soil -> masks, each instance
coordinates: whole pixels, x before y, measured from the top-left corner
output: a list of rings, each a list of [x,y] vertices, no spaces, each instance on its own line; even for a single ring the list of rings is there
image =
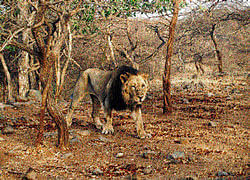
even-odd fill
[[[46,127],[42,145],[35,146],[35,142],[39,123],[39,103],[21,103],[14,106],[5,106],[0,109],[0,179],[20,179],[24,177],[31,179],[173,179],[205,179],[209,178],[244,179],[249,177],[249,84],[248,75],[228,75],[220,76],[211,74],[195,76],[188,78],[177,77],[172,79],[172,100],[174,108],[173,112],[168,115],[162,114],[162,104],[163,104],[160,79],[151,81],[151,87],[142,109],[146,132],[151,133],[152,137],[147,139],[137,139],[136,134],[135,124],[127,111],[113,113],[113,123],[115,131],[113,135],[104,135],[95,128],[91,119],[91,101],[84,101],[75,112],[72,126],[70,130],[70,145],[68,149],[62,150],[56,147],[57,139],[57,133],[56,128],[49,115],[46,116]],[[66,113],[68,103],[62,103],[60,106],[63,113]]]

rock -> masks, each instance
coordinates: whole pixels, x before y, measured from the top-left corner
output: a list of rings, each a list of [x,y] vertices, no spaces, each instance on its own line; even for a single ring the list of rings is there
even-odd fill
[[[67,158],[73,156],[73,153],[69,152],[70,153],[66,153],[62,156],[65,158]]]
[[[153,171],[152,167],[150,166],[147,167],[143,169],[143,173],[146,175],[152,173]]]
[[[26,95],[29,100],[38,101],[36,102],[41,102],[42,100],[42,96],[40,91],[39,90],[31,89],[30,89],[28,93]]]
[[[187,139],[175,139],[174,142],[178,144],[187,144],[188,143]]]
[[[102,136],[99,136],[99,138],[95,140],[97,141],[106,142],[106,143],[109,142],[113,142],[113,140],[106,138]]]
[[[183,98],[182,101],[184,104],[188,104],[189,102],[190,101],[186,98]]]
[[[79,130],[75,132],[81,136],[89,136],[90,134],[91,133],[87,130]]]
[[[14,133],[14,131],[13,127],[9,126],[6,126],[6,127],[2,129],[2,134],[10,134]]]
[[[185,153],[181,151],[177,151],[173,153],[168,155],[167,158],[172,160],[183,159],[185,158]]]
[[[117,153],[116,158],[121,158],[125,155],[123,153]]]
[[[70,138],[70,143],[80,143],[80,141],[78,137],[76,136],[74,136],[71,140]]]
[[[138,165],[134,164],[130,163],[132,164],[127,164],[125,168],[126,170],[131,171],[136,171],[137,170],[137,166]]]
[[[217,126],[217,123],[216,122],[210,121],[208,124],[208,126],[215,127]]]
[[[227,73],[221,72],[213,72],[213,76],[216,77],[222,77]]]
[[[47,132],[43,134],[45,138],[46,137],[50,137],[58,135],[57,134],[57,132],[55,131],[53,132]]]
[[[103,171],[101,169],[97,168],[91,172],[93,173],[91,174],[96,175],[103,175]]]
[[[217,176],[228,176],[231,175],[227,172],[223,171],[219,171],[217,174]]]
[[[23,179],[31,180],[35,180],[38,179],[38,175],[37,174],[33,168],[29,168],[25,175]]]
[[[210,93],[207,93],[208,98],[209,97],[213,97],[214,95],[215,94],[208,92]]]
[[[148,150],[147,151],[142,153],[142,157],[146,159],[151,159],[156,153],[154,151]]]

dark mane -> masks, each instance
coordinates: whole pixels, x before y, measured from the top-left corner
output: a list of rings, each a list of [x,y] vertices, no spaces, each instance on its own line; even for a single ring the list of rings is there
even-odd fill
[[[111,85],[111,87],[108,95],[110,99],[110,108],[112,109],[119,110],[123,110],[128,108],[127,104],[124,102],[121,91],[122,83],[120,79],[120,75],[128,73],[135,75],[137,75],[139,71],[129,66],[121,66],[116,70],[114,71],[113,78]]]

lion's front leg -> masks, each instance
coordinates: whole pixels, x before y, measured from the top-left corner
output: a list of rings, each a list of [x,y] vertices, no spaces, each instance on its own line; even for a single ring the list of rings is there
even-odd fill
[[[104,110],[106,121],[106,122],[103,126],[103,128],[102,133],[105,134],[110,134],[114,133],[114,130],[112,124],[112,114],[111,110],[107,109]]]
[[[145,138],[151,137],[151,134],[147,134],[144,129],[144,128],[141,112],[141,106],[136,106],[132,111],[131,117],[132,116],[136,123],[137,133],[138,137],[142,139]]]

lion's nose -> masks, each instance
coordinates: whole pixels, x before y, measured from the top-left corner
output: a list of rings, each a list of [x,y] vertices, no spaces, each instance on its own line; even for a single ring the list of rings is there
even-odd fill
[[[143,95],[139,96],[138,97],[141,103],[143,96]]]

